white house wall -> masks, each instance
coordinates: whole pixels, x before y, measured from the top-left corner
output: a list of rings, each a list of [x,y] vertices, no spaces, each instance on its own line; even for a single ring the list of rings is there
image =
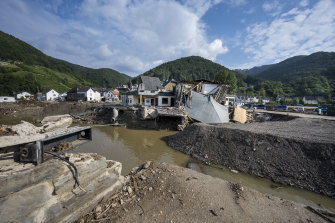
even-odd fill
[[[158,106],[164,107],[168,107],[171,106],[171,96],[159,96],[158,99]],[[163,103],[163,98],[167,98],[168,100],[168,104],[163,104],[162,101]]]
[[[127,104],[131,106],[132,106],[137,103],[134,101],[134,96],[132,95],[128,95],[127,100]]]
[[[27,96],[28,98],[32,96],[30,93],[26,92],[22,92],[18,94],[17,94],[16,98],[19,99],[21,99],[23,97],[26,99]]]
[[[87,99],[87,101],[94,101],[94,91],[90,88],[85,94],[85,96]]]
[[[59,97],[59,93],[58,92],[54,90],[50,90],[50,91],[46,93],[46,100],[48,101],[52,101]]]
[[[100,92],[96,91],[95,91],[93,95],[93,100],[96,101],[100,102],[101,100],[101,96]]]

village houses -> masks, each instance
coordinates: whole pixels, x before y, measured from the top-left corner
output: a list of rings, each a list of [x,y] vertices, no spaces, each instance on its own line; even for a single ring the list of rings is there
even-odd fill
[[[29,100],[34,96],[28,92],[24,91],[16,94],[16,99],[20,100],[24,99],[22,100]]]
[[[164,87],[159,78],[153,77],[141,76],[139,85],[137,90],[126,93],[122,98],[123,104],[132,106],[133,105],[157,106],[161,107],[174,106],[175,102],[175,97],[174,90],[176,85],[176,81],[168,81],[164,83]]]
[[[307,104],[310,105],[316,105],[318,104],[318,100],[322,100],[325,98],[318,96],[304,96],[303,99],[302,98],[304,104],[307,105]]]
[[[52,89],[49,89],[42,92],[42,98],[43,100],[52,101],[56,101],[54,100],[58,99],[59,95],[60,94],[56,91]]]
[[[101,94],[101,100],[111,102],[119,101],[119,91],[116,89],[102,89],[100,90]]]
[[[98,102],[101,101],[101,95],[99,91],[93,88],[89,87],[77,87],[73,88],[67,92],[67,101],[80,101],[78,100],[87,101],[94,101]]]

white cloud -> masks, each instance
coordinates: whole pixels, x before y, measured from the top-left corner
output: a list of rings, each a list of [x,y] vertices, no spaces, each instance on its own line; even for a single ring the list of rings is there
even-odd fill
[[[302,7],[304,7],[308,6],[309,2],[308,0],[303,0],[298,4]]]
[[[184,56],[197,55],[213,60],[219,55],[226,53],[228,49],[220,39],[209,39],[205,33],[206,28],[201,19],[208,9],[222,0],[201,1],[187,0],[181,3],[173,0],[144,0],[140,1],[126,0],[122,1],[116,0],[105,1],[101,0],[84,0],[81,5],[77,6],[75,11],[67,17],[59,16],[65,1],[58,1],[54,4],[42,7],[39,0],[33,1],[12,0],[14,1],[0,1],[0,7],[4,10],[0,15],[0,28],[32,44],[51,56],[64,59],[74,63],[90,67],[110,67],[132,75],[141,73],[161,62],[179,58]],[[22,9],[19,13],[18,6]]]
[[[229,4],[233,6],[241,6],[247,4],[247,0],[224,0],[224,2]]]
[[[286,13],[283,14],[278,18],[269,23],[258,23],[248,27],[247,30],[247,34],[243,48],[244,52],[248,54],[253,61],[241,66],[245,67],[272,63],[275,61],[280,61],[295,55],[308,54],[318,51],[335,51],[335,9],[335,2],[332,0],[323,0],[319,2],[311,9],[300,10],[295,8]]]
[[[278,0],[273,0],[275,1],[268,1],[264,3],[263,3],[262,7],[265,12],[266,10],[266,12],[271,14],[272,16],[276,16],[280,14],[282,10],[283,6]]]
[[[254,12],[256,11],[254,7],[250,8],[246,10],[243,11],[243,13],[251,15],[250,14],[256,13]]]

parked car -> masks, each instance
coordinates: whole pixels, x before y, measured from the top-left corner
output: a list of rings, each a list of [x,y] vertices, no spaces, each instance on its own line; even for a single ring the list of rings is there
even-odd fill
[[[319,112],[319,110],[320,110],[322,114],[326,114],[328,109],[326,106],[319,106],[318,108],[314,109],[315,112]]]
[[[286,105],[279,105],[275,106],[274,110],[280,110],[287,111],[288,110],[288,106]]]
[[[298,106],[294,108],[293,107],[293,111],[298,112],[304,112],[305,111],[303,106]]]
[[[253,104],[245,104],[242,106],[249,108],[253,108]]]
[[[254,108],[259,109],[266,109],[266,105],[265,104],[261,104],[259,105],[258,105]]]

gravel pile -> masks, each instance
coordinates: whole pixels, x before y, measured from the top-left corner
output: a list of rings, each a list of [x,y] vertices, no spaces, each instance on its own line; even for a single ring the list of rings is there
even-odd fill
[[[237,129],[251,132],[261,134],[268,134],[276,136],[307,141],[325,143],[335,143],[335,121],[316,119],[301,118],[297,118],[289,121],[278,121],[256,122],[244,124],[234,123],[222,124],[222,126],[231,129]]]

